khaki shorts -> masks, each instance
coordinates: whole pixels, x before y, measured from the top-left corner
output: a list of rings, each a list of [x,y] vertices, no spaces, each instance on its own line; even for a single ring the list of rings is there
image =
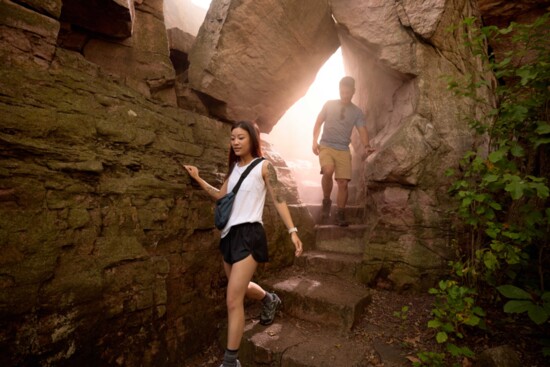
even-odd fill
[[[352,172],[352,163],[351,154],[349,150],[345,151],[337,150],[333,148],[325,146],[319,146],[319,160],[321,168],[321,174],[322,172],[322,167],[327,166],[334,166],[335,170],[335,179],[344,179],[351,180]]]

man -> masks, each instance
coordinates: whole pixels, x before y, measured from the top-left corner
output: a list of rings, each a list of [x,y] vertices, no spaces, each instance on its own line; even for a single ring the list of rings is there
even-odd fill
[[[351,156],[349,145],[351,141],[351,135],[354,127],[356,127],[367,156],[373,151],[370,146],[364,116],[361,110],[351,100],[355,92],[355,80],[351,77],[347,76],[342,78],[339,84],[340,100],[331,100],[326,102],[318,116],[313,131],[313,144],[312,149],[314,154],[319,156],[322,178],[323,199],[321,217],[322,222],[326,221],[330,215],[332,202],[330,198],[333,186],[333,174],[338,187],[337,198],[337,213],[336,222],[340,227],[349,225],[345,218],[345,208],[348,197],[348,184],[352,176]],[[323,134],[319,143],[320,130],[324,123]]]

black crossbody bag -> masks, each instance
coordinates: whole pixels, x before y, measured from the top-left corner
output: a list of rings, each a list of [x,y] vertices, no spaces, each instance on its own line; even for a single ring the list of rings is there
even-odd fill
[[[226,225],[230,217],[234,200],[237,193],[242,183],[247,176],[250,172],[256,165],[265,159],[261,157],[251,163],[243,173],[239,179],[239,180],[231,192],[228,193],[224,196],[216,201],[215,214],[215,225],[218,229],[222,230]]]

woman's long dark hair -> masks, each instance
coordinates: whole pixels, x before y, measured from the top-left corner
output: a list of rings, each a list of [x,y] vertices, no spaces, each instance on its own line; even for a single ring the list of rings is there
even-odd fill
[[[251,155],[255,158],[264,156],[263,155],[261,148],[260,132],[259,128],[255,122],[247,121],[240,121],[233,124],[231,131],[237,128],[240,128],[244,130],[249,134],[251,146]],[[228,172],[226,178],[227,179],[230,175],[235,165],[240,159],[234,152],[231,146],[229,151],[228,168]]]

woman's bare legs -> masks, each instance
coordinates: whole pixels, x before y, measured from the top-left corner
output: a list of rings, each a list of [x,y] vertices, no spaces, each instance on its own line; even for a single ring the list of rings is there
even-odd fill
[[[253,299],[261,300],[265,296],[265,292],[260,286],[255,283],[251,282],[252,277],[257,267],[257,263],[251,255],[244,259],[231,265],[224,262],[224,268],[228,281],[226,303],[227,301],[228,319],[228,334],[227,349],[234,350],[239,349],[240,344],[244,330],[244,325],[245,321],[244,314],[244,299],[245,295]]]

